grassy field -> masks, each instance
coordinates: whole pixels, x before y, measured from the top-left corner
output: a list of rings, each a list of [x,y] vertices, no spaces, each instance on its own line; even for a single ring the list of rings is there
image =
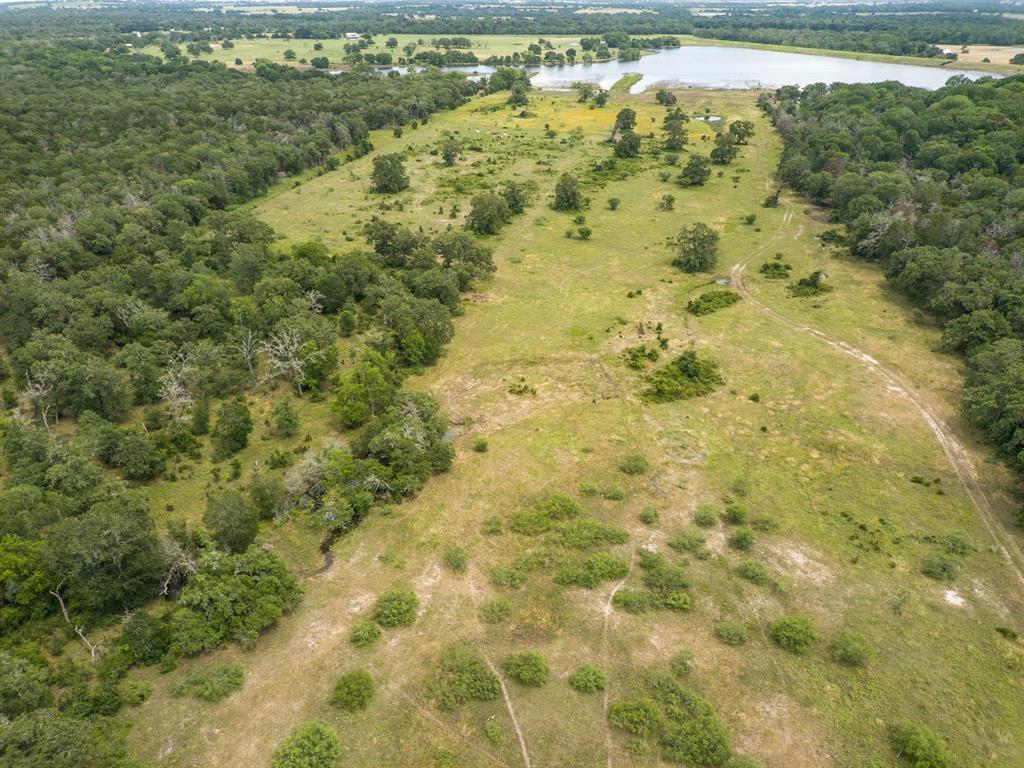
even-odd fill
[[[896,766],[886,729],[904,718],[941,732],[959,765],[1024,766],[1024,647],[997,634],[997,625],[1020,629],[1020,589],[919,414],[864,365],[744,302],[700,318],[685,313],[686,303],[753,253],[748,287],[767,306],[855,345],[906,376],[968,443],[976,440],[957,417],[958,362],[935,352],[940,333],[887,291],[877,268],[832,256],[817,237],[828,227],[819,211],[784,193],[779,209],[761,209],[777,161],[780,142],[754,107],[756,93],[679,92],[682,109],[755,121],[758,133],[738,159],[700,189],[684,189],[660,180],[665,156],[621,161],[614,172],[593,173],[620,106],[637,109],[639,132],[657,131],[663,111],[651,97],[616,92],[607,108],[591,109],[566,94],[532,93],[528,117],[515,117],[495,94],[396,136],[375,133],[376,152],[403,152],[412,187],[389,202],[386,216],[435,233],[460,224],[472,195],[511,179],[535,184],[535,204],[493,239],[497,275],[471,296],[445,357],[411,384],[435,394],[456,426],[457,461],[414,500],[371,515],[354,534],[337,542],[333,568],[305,579],[303,604],[247,653],[233,647],[213,655],[246,668],[244,687],[217,705],[174,698],[170,689],[189,664],[166,676],[148,671],[155,693],[132,718],[131,751],[147,764],[176,767],[265,765],[276,744],[298,723],[320,718],[338,731],[345,766],[648,766],[662,764],[654,744],[636,744],[606,725],[606,704],[637,692],[642,674],[686,650],[696,659],[690,682],[723,718],[735,749],[770,767]],[[491,570],[545,549],[536,538],[509,532],[488,536],[481,527],[493,515],[505,520],[550,492],[572,495],[595,520],[628,530],[628,542],[607,547],[632,563],[625,582],[584,589],[559,587],[543,566],[516,589],[494,585]],[[335,251],[365,247],[358,232],[383,202],[367,188],[372,155],[275,191],[254,207],[289,243],[318,238]],[[551,667],[551,681],[537,689],[506,681],[509,697],[441,712],[431,695],[441,650],[460,639],[496,665],[509,653],[536,649]],[[694,345],[719,361],[726,384],[709,396],[679,403],[648,405],[639,396],[642,374],[623,365],[623,348],[652,341],[659,322],[669,343],[662,362]],[[636,548],[653,548],[687,565],[693,610],[629,614],[610,606],[614,588],[641,589]],[[774,532],[757,531],[751,552],[741,554],[726,544],[735,528],[720,519],[703,532],[706,556],[678,555],[666,546],[706,503],[720,514],[727,498],[778,524]],[[416,623],[358,651],[347,633],[384,588],[412,586],[422,603]],[[717,275],[687,276],[671,268],[669,240],[682,225],[709,222],[723,235]],[[591,238],[566,237],[578,224],[547,206],[555,179],[565,169],[584,178]],[[778,251],[798,276],[823,268],[834,291],[816,299],[797,299],[756,271]],[[974,547],[956,581],[945,585],[920,575],[920,563],[951,532],[964,536]],[[343,714],[327,704],[337,675],[356,667],[368,669],[379,688],[366,712]],[[797,611],[813,619],[820,637],[804,657],[783,652],[766,635],[769,621]],[[829,660],[828,643],[843,629],[864,636],[878,652],[867,668],[852,671]],[[307,573],[315,539],[299,520],[264,535]],[[1000,515],[1010,510],[1010,477],[979,446],[971,452]],[[574,692],[565,679],[584,660],[601,666],[608,677],[608,698]],[[713,631],[721,621],[746,622],[751,638],[742,647],[722,644]],[[332,433],[326,410],[315,403],[302,413],[315,443]],[[200,480],[156,489],[157,500],[178,504],[204,487]],[[456,543],[470,554],[466,573],[451,573],[441,562],[444,549]],[[771,581],[758,587],[735,574],[744,559],[763,563]],[[455,168],[445,168],[434,150],[449,136],[463,147]],[[507,602],[509,615],[497,624],[482,621],[480,608],[496,598]],[[690,122],[691,143],[705,152],[715,126]],[[629,454],[645,455],[650,471],[630,476],[618,468]],[[658,513],[653,525],[638,519],[648,506]],[[674,194],[673,210],[663,210],[663,195]],[[258,438],[245,461],[260,459]],[[471,449],[482,436],[489,450]]]
[[[952,44],[942,44],[937,47],[957,52],[958,58],[958,63],[976,65],[985,64],[987,59],[989,63],[1005,65],[1010,72],[1018,73],[1024,70],[1024,65],[1010,65],[1009,61],[1015,56],[1024,52],[1024,47],[1016,46],[969,45],[965,52],[960,45]]]
[[[234,48],[225,49],[219,44],[214,44],[214,53],[199,56],[205,60],[219,61],[230,66],[235,66],[234,61],[239,57],[243,62],[243,66],[251,66],[258,57],[285,64],[284,53],[288,48],[296,52],[296,59],[308,59],[318,56],[327,56],[333,64],[340,64],[343,60],[346,41],[342,39],[326,39],[321,41],[323,50],[314,50],[314,44],[318,41],[297,39],[288,40],[261,38],[251,40],[243,39],[233,40]],[[538,40],[537,36],[519,35],[468,35],[473,43],[471,50],[481,61],[491,56],[507,56],[517,52],[521,54],[527,53],[528,46]],[[391,52],[396,62],[398,58],[405,55],[402,50],[409,43],[417,45],[416,52],[434,50],[430,40],[440,36],[404,34],[374,36],[374,44],[364,49],[362,53],[376,53]],[[570,48],[575,48],[582,55],[578,36],[544,36],[556,52],[563,53]],[[146,53],[160,55],[159,46],[151,46],[141,49]],[[400,42],[396,48],[387,48],[386,43],[391,36]]]

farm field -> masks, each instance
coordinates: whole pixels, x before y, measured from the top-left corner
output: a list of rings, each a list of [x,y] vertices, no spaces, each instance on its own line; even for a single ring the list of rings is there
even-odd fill
[[[334,546],[332,565],[319,571],[315,536],[299,519],[268,531],[263,538],[304,576],[305,599],[250,651],[229,647],[163,675],[151,668],[131,675],[153,683],[154,694],[132,714],[130,753],[147,764],[176,767],[262,765],[295,725],[321,719],[338,732],[346,766],[651,766],[663,764],[655,741],[608,726],[608,709],[645,691],[645,679],[683,653],[693,654],[686,682],[721,719],[735,751],[765,766],[896,766],[887,730],[900,721],[925,724],[943,735],[957,764],[1024,766],[1024,652],[996,631],[1021,615],[1021,576],[1006,554],[1011,479],[959,417],[960,362],[937,351],[940,332],[887,289],[880,269],[835,255],[819,237],[830,228],[822,212],[784,191],[777,208],[761,207],[772,190],[781,142],[755,106],[756,92],[679,91],[683,111],[753,121],[756,134],[731,165],[718,167],[705,187],[684,189],[668,181],[679,172],[662,152],[606,164],[615,112],[626,105],[637,111],[637,133],[658,135],[664,110],[653,98],[615,91],[607,107],[595,110],[569,94],[531,92],[525,117],[503,105],[505,94],[482,97],[414,128],[373,133],[374,152],[321,175],[305,174],[250,206],[288,245],[318,239],[334,252],[366,247],[361,228],[375,215],[433,234],[462,226],[472,196],[511,180],[531,184],[534,203],[492,239],[498,272],[469,297],[444,358],[409,383],[436,396],[454,425],[455,465],[407,503],[377,511]],[[618,532],[597,548],[627,563],[626,571],[589,589],[556,584],[557,572],[578,553],[549,533],[516,533],[516,514],[555,494],[573,498],[586,518]],[[502,673],[502,695],[445,710],[437,705],[440,658],[453,643],[462,643],[496,671],[510,654],[537,651],[551,670],[544,686],[521,685]],[[709,396],[653,405],[641,397],[645,374],[691,348],[717,360],[725,383]],[[411,587],[421,602],[416,621],[361,649],[348,642],[354,623],[368,616],[378,594],[391,587]],[[658,552],[687,575],[688,611],[628,605],[650,577],[642,550]],[[242,688],[216,705],[174,697],[173,686],[189,668],[236,661],[246,672]],[[722,233],[715,274],[688,275],[672,267],[672,237],[698,221]],[[994,517],[982,517],[917,404],[920,400],[964,444]],[[378,689],[367,710],[346,714],[328,704],[337,676],[356,668],[369,670]],[[798,299],[758,271],[778,253],[796,277],[823,269],[832,292]],[[392,151],[404,155],[411,189],[386,199],[368,191],[373,158]],[[921,575],[921,562],[955,534],[970,550],[956,579],[946,584]],[[793,613],[809,616],[818,634],[805,654],[788,653],[771,640],[769,624]],[[556,178],[568,170],[579,177],[590,202],[581,222],[548,206]],[[153,508],[199,509],[207,478],[153,485]],[[845,631],[863,638],[875,653],[863,669],[835,663],[829,647]],[[747,298],[707,316],[686,313],[689,300],[733,285]],[[326,404],[302,402],[303,433],[320,445],[333,430]],[[311,55],[312,41],[238,41],[228,54],[249,63],[264,43]],[[604,671],[605,692],[579,693],[567,679],[585,661]],[[689,142],[704,151],[716,125],[691,121]],[[627,347],[657,348],[659,361],[626,366]],[[450,139],[461,148],[454,167],[442,164],[439,148]],[[256,438],[238,457],[245,466],[266,456]],[[464,571],[446,566],[446,550],[465,549]],[[740,504],[749,518],[740,524],[725,514],[726,504]],[[485,54],[514,51],[518,39],[508,36]],[[736,533],[749,526],[753,544],[740,550]]]

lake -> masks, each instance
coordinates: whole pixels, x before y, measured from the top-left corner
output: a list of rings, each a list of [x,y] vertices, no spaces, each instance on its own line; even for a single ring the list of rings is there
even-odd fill
[[[585,65],[540,67],[533,69],[532,85],[542,89],[566,89],[574,82],[583,81],[609,88],[625,74],[635,72],[644,75],[629,91],[635,94],[657,86],[720,89],[776,88],[785,85],[804,86],[820,82],[873,83],[893,80],[911,86],[933,89],[943,86],[950,77],[961,75],[974,79],[985,76],[999,77],[990,73],[953,68],[888,63],[736,47],[714,46],[685,46],[677,49],[669,49],[628,62],[611,61]],[[493,68],[482,66],[449,68],[458,71],[469,71],[485,74],[493,72]]]

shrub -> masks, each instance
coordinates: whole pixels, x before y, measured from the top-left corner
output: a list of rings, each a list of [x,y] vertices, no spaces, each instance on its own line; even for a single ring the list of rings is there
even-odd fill
[[[536,503],[531,509],[518,511],[511,516],[509,526],[513,531],[525,535],[538,535],[551,530],[556,522],[572,519],[580,513],[580,508],[571,498],[556,494],[548,497]]]
[[[682,531],[667,542],[669,547],[678,552],[683,552],[696,553],[702,549],[705,543],[705,537],[696,531]]]
[[[415,620],[419,604],[418,598],[412,590],[407,588],[401,588],[385,592],[378,598],[373,619],[383,628],[391,628],[411,625]]]
[[[352,712],[366,709],[375,694],[373,681],[369,673],[361,669],[357,669],[348,672],[341,676],[336,684],[331,697],[331,704],[346,711]]]
[[[898,757],[914,768],[947,768],[952,764],[941,738],[928,728],[907,723],[901,723],[894,728],[891,737],[892,745]]]
[[[646,525],[653,525],[657,523],[658,519],[658,513],[656,509],[652,507],[645,507],[639,515],[639,521]]]
[[[468,700],[493,701],[501,694],[500,682],[494,674],[471,648],[463,645],[453,645],[443,651],[440,660],[437,677],[432,687],[432,693],[440,709],[450,712]]]
[[[503,524],[501,518],[498,516],[491,516],[484,521],[481,526],[481,530],[484,535],[500,535],[503,531]]]
[[[729,540],[729,544],[735,549],[742,551],[747,551],[753,546],[754,540],[754,534],[749,528],[738,528]]]
[[[714,631],[717,638],[728,645],[737,646],[745,644],[749,636],[749,631],[746,625],[740,622],[727,621],[716,624]]]
[[[695,525],[704,528],[708,528],[712,527],[716,524],[717,520],[713,507],[709,504],[702,504],[697,509],[694,515],[693,521]]]
[[[610,706],[608,712],[608,719],[611,724],[634,735],[644,737],[656,732],[660,728],[661,720],[657,707],[651,699],[644,697],[637,697],[616,701]]]
[[[488,451],[489,447],[487,439],[482,437],[477,437],[474,441],[473,446],[473,450],[478,453],[484,453]]]
[[[770,576],[765,566],[757,561],[746,561],[737,566],[737,572],[739,576],[755,584],[762,585],[766,584],[769,580]]]
[[[340,747],[336,734],[325,724],[318,722],[311,722],[298,727],[282,742],[273,755],[271,764],[272,768],[334,768],[340,754]]]
[[[180,697],[189,696],[210,702],[219,701],[241,687],[243,682],[243,672],[241,668],[231,664],[221,663],[187,671],[175,685],[173,691],[174,695]]]
[[[545,662],[539,654],[531,651],[515,654],[507,658],[503,664],[503,669],[509,677],[523,685],[535,687],[543,686],[547,682],[549,671]]]
[[[601,492],[602,498],[613,501],[619,501],[625,499],[626,495],[625,489],[618,485],[611,485],[604,488]]]
[[[923,574],[935,580],[948,582],[954,580],[958,574],[959,570],[959,563],[953,558],[941,552],[934,552],[925,558],[922,564],[921,570]]]
[[[645,612],[652,607],[652,596],[647,592],[624,588],[617,591],[612,598],[612,602],[614,607],[631,614],[640,614]]]
[[[874,653],[874,649],[863,639],[855,635],[842,631],[835,639],[830,648],[830,653],[833,660],[838,663],[850,666],[859,667],[863,666],[869,662]]]
[[[381,630],[377,624],[370,621],[362,620],[355,623],[351,630],[349,639],[351,644],[358,648],[366,647],[376,642],[379,638],[381,634]]]
[[[694,350],[688,350],[668,364],[645,376],[645,387],[641,394],[647,400],[660,403],[688,399],[708,394],[724,383],[716,363],[700,355]]]
[[[728,732],[715,714],[701,706],[691,717],[671,721],[666,728],[662,740],[665,758],[672,762],[698,766],[723,766],[729,758],[731,751]]]
[[[737,525],[743,525],[747,520],[748,515],[747,511],[742,505],[734,503],[726,504],[725,511],[725,518],[730,524]]]
[[[563,523],[559,528],[559,543],[563,546],[571,549],[584,550],[607,544],[620,544],[625,542],[628,538],[626,531],[618,527],[602,525],[591,518],[584,518]]]
[[[466,571],[468,559],[468,553],[464,548],[457,546],[449,546],[444,551],[443,556],[443,560],[445,564],[452,572],[461,574]]]
[[[942,538],[941,543],[943,550],[946,554],[964,557],[970,555],[973,550],[973,546],[966,538],[959,534],[948,534]]]
[[[555,582],[564,586],[575,586],[593,588],[602,582],[625,578],[628,573],[629,567],[628,563],[620,557],[604,552],[597,552],[590,556],[577,568],[567,568],[556,573]]]
[[[569,676],[568,681],[569,685],[575,690],[584,693],[589,693],[603,691],[606,686],[606,680],[602,671],[597,667],[588,663],[584,663],[574,672]]]
[[[813,624],[807,617],[800,615],[793,615],[778,619],[770,625],[769,634],[773,641],[785,650],[795,654],[802,654],[806,652],[817,638],[817,634]]]
[[[629,475],[636,475],[646,473],[650,467],[648,460],[644,455],[638,454],[630,454],[623,458],[619,465],[619,470],[623,473]]]
[[[501,623],[509,618],[511,614],[511,605],[507,600],[497,599],[484,604],[480,610],[482,620],[486,623],[491,624]]]
[[[669,668],[672,674],[678,678],[684,678],[689,676],[695,666],[695,662],[693,654],[688,651],[680,651],[673,656],[669,664]]]
[[[621,202],[619,198],[615,197],[610,197],[607,201],[608,208],[613,211],[618,209]]]
[[[741,300],[740,294],[729,290],[716,290],[702,293],[695,299],[689,301],[686,308],[689,313],[696,316],[704,316],[733,305]]]

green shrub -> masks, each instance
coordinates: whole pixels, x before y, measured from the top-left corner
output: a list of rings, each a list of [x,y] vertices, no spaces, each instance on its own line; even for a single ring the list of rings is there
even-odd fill
[[[568,678],[568,683],[574,690],[585,693],[591,693],[605,690],[606,684],[606,679],[600,668],[588,663],[584,663],[577,668]]]
[[[702,549],[706,541],[704,536],[696,531],[682,531],[667,542],[669,547],[678,552],[685,553],[697,553]]]
[[[489,718],[483,724],[482,728],[485,738],[494,745],[501,745],[504,740],[504,735],[501,728],[495,720]]]
[[[311,722],[298,727],[282,742],[273,755],[271,764],[272,768],[335,768],[340,753],[340,747],[336,734],[325,724],[318,722]]]
[[[591,549],[598,546],[624,543],[628,538],[626,531],[618,527],[602,525],[591,518],[583,518],[564,523],[559,528],[559,543],[567,548],[581,550]]]
[[[770,625],[769,632],[770,636],[774,642],[784,649],[795,654],[802,654],[806,652],[817,638],[817,634],[813,624],[807,617],[800,615],[793,615],[778,619]]]
[[[512,514],[509,523],[510,529],[517,533],[534,536],[544,533],[554,528],[556,523],[574,518],[580,514],[580,508],[572,499],[559,495],[552,495],[542,500],[527,510],[520,510]]]
[[[480,610],[481,618],[485,623],[492,624],[498,624],[508,619],[511,615],[511,605],[508,601],[500,599],[496,599],[482,605]]]
[[[874,649],[862,638],[846,632],[841,632],[835,639],[830,648],[831,658],[838,663],[849,666],[860,667],[866,665],[874,654]]]
[[[463,573],[467,570],[468,554],[464,548],[457,546],[449,546],[444,551],[443,556],[443,560],[446,566],[454,573]]]
[[[634,735],[644,737],[656,732],[661,726],[661,718],[654,701],[644,696],[616,701],[610,706],[608,712],[608,719],[611,724]]]
[[[692,607],[692,600],[689,594],[676,590],[665,593],[661,597],[661,604],[666,608],[679,611],[689,611]]]
[[[626,498],[626,493],[625,489],[618,485],[613,484],[602,489],[601,494],[603,499],[615,501],[620,501]]]
[[[941,545],[945,553],[956,556],[965,557],[971,554],[974,548],[966,538],[959,534],[948,534],[942,538]]]
[[[378,640],[381,634],[381,630],[377,624],[370,621],[363,620],[355,622],[351,630],[349,639],[351,644],[358,648],[366,647],[372,644]]]
[[[941,552],[934,552],[924,559],[921,569],[923,574],[935,580],[948,582],[954,580],[959,572],[959,564],[957,560]]]
[[[356,669],[343,674],[336,683],[331,698],[331,705],[347,711],[352,712],[366,709],[373,697],[375,692],[373,680],[369,673],[361,669]]]
[[[473,443],[473,450],[478,453],[484,453],[488,451],[489,447],[487,439],[482,437],[476,437]]]
[[[641,614],[652,608],[653,604],[652,596],[648,592],[623,588],[617,591],[614,595],[612,601],[614,607],[631,614]]]
[[[694,655],[688,651],[680,651],[673,656],[669,663],[669,668],[672,674],[678,678],[685,678],[689,676],[695,667],[695,662]]]
[[[643,474],[649,471],[650,467],[648,460],[644,455],[638,454],[630,454],[623,458],[619,465],[619,470],[623,473],[629,475],[636,475]]]
[[[742,505],[735,503],[726,504],[725,511],[725,517],[727,522],[734,525],[742,525],[747,522],[748,515],[747,511]]]
[[[688,350],[668,364],[645,376],[645,387],[641,394],[648,401],[661,403],[688,399],[708,394],[724,383],[716,363],[700,355],[695,350]]]
[[[746,625],[740,622],[727,621],[717,623],[713,631],[717,638],[728,645],[737,646],[745,644],[749,636],[749,631]]]
[[[556,575],[555,580],[559,585],[592,588],[603,582],[624,578],[628,573],[629,567],[628,563],[620,557],[604,552],[597,552],[588,557],[578,568],[568,568],[560,570]]]
[[[740,294],[729,290],[713,290],[701,294],[695,299],[689,301],[686,308],[689,313],[698,316],[703,316],[733,305],[741,300]]]
[[[738,528],[729,540],[730,546],[741,551],[747,551],[753,546],[754,540],[754,534],[749,528]]]
[[[896,726],[893,730],[891,738],[892,745],[897,757],[914,768],[949,768],[952,764],[943,741],[940,737],[928,728],[907,723],[903,723]]]
[[[463,645],[452,645],[443,651],[440,660],[437,677],[431,689],[439,708],[445,711],[451,711],[469,700],[490,701],[497,699],[501,692],[500,683],[495,675],[472,649]]]
[[[498,516],[491,516],[484,521],[481,526],[481,530],[484,535],[500,535],[503,531],[503,524],[501,518]]]
[[[671,762],[697,766],[722,766],[729,759],[731,748],[728,732],[717,716],[712,712],[701,708],[694,716],[669,722],[662,737],[662,744],[665,758]]]
[[[173,691],[175,696],[181,697],[188,696],[210,702],[219,701],[241,687],[243,680],[243,670],[234,664],[219,663],[203,668],[188,670],[175,685]]]
[[[764,565],[756,561],[746,561],[737,566],[737,572],[739,576],[755,584],[762,585],[766,584],[770,578],[769,572]]]
[[[717,518],[713,506],[709,504],[701,504],[697,509],[694,515],[693,521],[695,525],[704,528],[711,528],[716,524]]]
[[[639,521],[646,525],[653,525],[657,523],[658,519],[658,513],[656,509],[652,507],[645,507],[639,515]]]
[[[545,685],[548,679],[549,670],[544,660],[538,653],[530,651],[512,655],[503,662],[503,669],[508,676],[522,685],[537,687]]]
[[[385,592],[378,598],[373,619],[381,626],[385,628],[392,628],[411,625],[415,620],[419,604],[418,598],[412,590],[407,588],[401,588]]]

